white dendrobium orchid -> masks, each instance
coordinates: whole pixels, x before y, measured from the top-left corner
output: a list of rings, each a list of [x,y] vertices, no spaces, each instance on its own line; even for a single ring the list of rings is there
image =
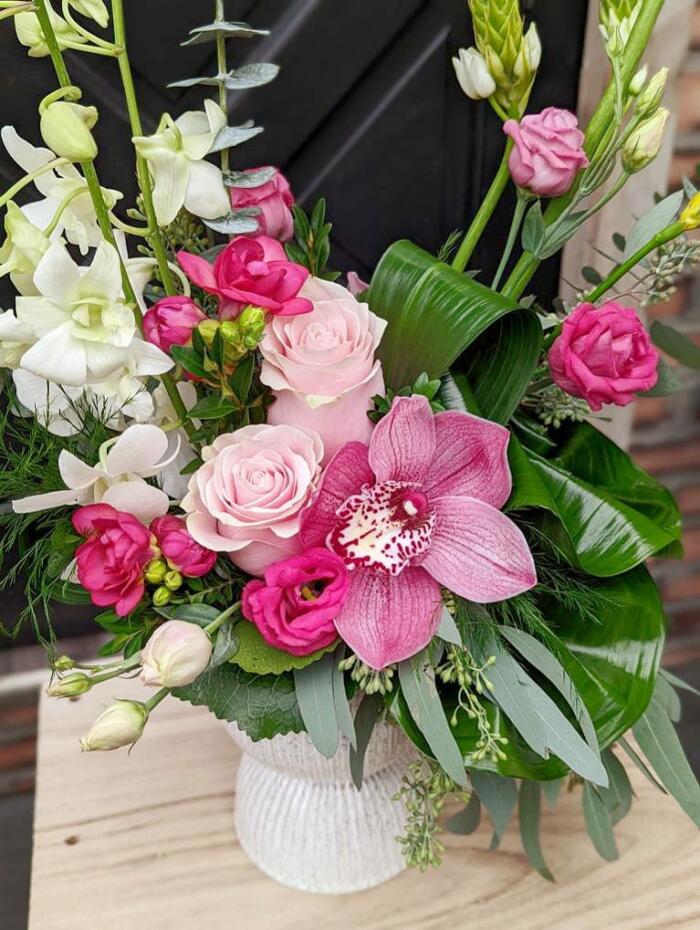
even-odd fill
[[[157,475],[176,457],[179,447],[167,459],[168,435],[156,426],[136,424],[129,427],[122,435],[103,444],[100,449],[99,462],[94,466],[88,465],[64,449],[59,456],[59,470],[67,489],[20,499],[12,502],[14,513],[33,513],[64,506],[83,505],[102,502],[132,514],[147,525],[154,519],[167,513],[170,502],[165,492],[148,484],[144,479]]]
[[[39,296],[18,298],[16,304],[16,319],[31,330],[35,342],[24,354],[20,363],[22,368],[57,384],[76,387],[107,380],[129,364],[137,329],[133,310],[123,302],[121,273],[118,252],[110,245],[103,241],[97,249],[91,265],[86,268],[78,267],[63,244],[54,242],[38,264],[33,280]],[[171,366],[164,353],[160,353],[163,359],[163,372]]]
[[[109,12],[103,0],[68,0],[70,6],[85,17],[93,19],[100,27],[105,28],[109,21]]]
[[[496,90],[496,84],[488,68],[485,58],[474,48],[465,49],[459,48],[459,57],[453,57],[452,61],[458,81],[462,90],[470,99],[477,100],[487,99],[493,95]]]
[[[29,57],[44,57],[50,54],[44,35],[36,13],[32,12],[20,12],[13,17],[17,37],[20,43],[29,49],[28,53]],[[46,5],[50,20],[60,49],[70,48],[77,44],[85,44],[86,38],[82,36],[62,17],[57,14],[47,1]]]
[[[214,219],[222,216],[230,210],[230,198],[224,185],[221,170],[215,165],[205,160],[218,134],[226,126],[226,117],[221,108],[213,100],[205,100],[205,111],[188,111],[174,121],[166,113],[162,118],[156,133],[150,136],[134,137],[133,142],[138,152],[147,160],[154,183],[153,197],[158,223],[165,227],[173,221],[183,206],[193,215],[206,219]]]
[[[57,213],[62,211],[52,233],[54,238],[63,234],[69,243],[78,246],[83,256],[91,248],[96,248],[103,239],[97,220],[92,200],[85,180],[75,166],[67,164],[41,174],[34,180],[35,186],[44,199],[23,206],[21,210],[30,222],[43,231],[54,221]],[[53,151],[44,147],[36,147],[22,138],[12,126],[4,126],[0,131],[0,137],[10,157],[27,173],[34,172],[58,158]],[[124,195],[119,191],[101,188],[108,209],[112,209]]]
[[[198,453],[192,446],[185,430],[172,428],[180,419],[163,385],[159,384],[152,396],[154,407],[153,415],[149,418],[149,422],[165,427],[169,438],[169,452],[173,452],[178,447],[178,453],[161,475],[161,485],[171,498],[179,501],[187,494],[190,476],[181,474],[182,470],[196,458]],[[193,409],[198,400],[196,387],[190,382],[178,382],[177,388],[187,410]],[[198,426],[197,420],[194,426]]]
[[[50,246],[50,240],[42,231],[29,221],[22,210],[11,200],[7,205],[4,225],[6,236],[0,251],[0,277],[9,274],[17,290],[24,295],[35,293],[32,281],[33,274],[40,260]]]

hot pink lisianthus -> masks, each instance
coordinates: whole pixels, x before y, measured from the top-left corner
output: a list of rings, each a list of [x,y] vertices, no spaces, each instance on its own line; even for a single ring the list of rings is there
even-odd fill
[[[583,148],[584,135],[578,127],[578,120],[574,114],[566,110],[550,107],[540,113],[523,117],[520,122],[509,120],[504,123],[503,129],[515,142],[509,161],[510,174],[516,184],[536,195],[550,198],[562,195],[569,191],[579,171],[590,164]]]
[[[625,307],[614,301],[610,301],[597,308],[591,303],[580,304],[563,323],[561,334],[549,352],[549,365],[553,381],[567,393],[585,399],[593,411],[599,411],[604,404],[624,406],[633,401],[637,393],[650,390],[657,383],[659,356],[635,310]]]
[[[265,572],[264,581],[254,580],[248,583],[243,592],[243,615],[255,624],[265,640],[274,647],[298,656],[308,655],[333,643],[338,637],[335,620],[347,598],[350,585],[349,574],[342,559],[325,548],[315,548],[270,566]]]
[[[371,312],[366,304],[360,303],[341,285],[311,277],[300,294],[313,302],[312,313],[291,318],[277,317],[271,320],[260,347],[263,357],[261,381],[273,390],[276,399],[268,411],[268,423],[287,424],[314,429],[321,435],[328,460],[347,441],[369,442],[373,426],[367,414],[372,405],[371,397],[385,393],[380,362],[375,360],[375,354],[387,324]]]
[[[73,513],[72,522],[75,530],[87,540],[76,550],[77,572],[80,583],[89,593],[94,604],[103,607],[113,607],[119,616],[125,616],[134,610],[143,597],[145,589],[144,573],[147,565],[157,555],[155,536],[133,515],[118,510],[107,504],[94,504],[80,508]]]
[[[171,296],[162,299],[152,306],[145,314],[143,320],[144,335],[149,342],[157,346],[164,352],[169,352],[173,345],[184,346],[191,342],[193,329],[206,319],[206,315],[192,298],[181,296]]]
[[[259,225],[259,233],[282,242],[290,240],[294,233],[294,222],[291,208],[295,202],[288,181],[279,170],[274,169],[274,174],[266,183],[253,187],[230,187],[231,204],[234,209],[256,207],[262,212],[255,218]],[[254,174],[266,169],[258,168],[249,170],[246,174]]]
[[[313,503],[302,515],[301,541],[306,548],[327,544],[350,568],[350,593],[336,620],[337,631],[363,661],[376,670],[414,655],[430,641],[438,626],[442,604],[441,585],[478,604],[505,600],[536,585],[535,565],[523,534],[500,510],[511,493],[511,477],[507,459],[508,431],[500,426],[465,413],[447,411],[434,417],[426,397],[396,398],[390,412],[375,429],[369,447],[352,442],[339,451],[327,467]]]
[[[311,312],[313,308],[310,301],[299,296],[299,292],[309,275],[307,269],[287,259],[283,246],[277,241],[267,236],[252,237],[240,236],[233,239],[220,253],[212,265],[202,257],[182,251],[178,253],[178,262],[192,282],[207,292],[216,295],[220,301],[219,314],[222,319],[235,319],[247,305],[260,307],[272,315],[293,315]]]
[[[151,523],[150,528],[156,538],[162,555],[172,567],[186,577],[200,577],[212,570],[217,558],[216,553],[207,549],[194,540],[188,531],[185,521],[176,516],[166,515],[155,520]]]
[[[300,512],[308,502],[320,473],[320,464],[323,457],[323,444],[317,433],[288,426],[256,425],[219,436],[211,446],[203,450],[204,465],[191,477],[188,493],[181,503],[187,515],[187,528],[194,539],[207,548],[217,552],[227,552],[234,563],[250,574],[260,575],[274,562],[302,551],[298,538]]]

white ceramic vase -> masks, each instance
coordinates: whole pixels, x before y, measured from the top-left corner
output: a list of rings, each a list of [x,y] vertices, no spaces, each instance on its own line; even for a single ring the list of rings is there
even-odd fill
[[[351,781],[348,741],[342,736],[336,757],[327,760],[315,749],[306,734],[291,734],[253,743],[235,724],[227,724],[231,736],[243,751],[238,775],[235,805],[235,824],[239,842],[251,860],[265,873],[280,883],[304,891],[323,894],[345,894],[364,890],[392,878],[406,867],[396,837],[403,833],[406,815],[403,804],[394,800],[407,766],[417,755],[399,728],[381,722],[375,728],[365,756],[363,788],[358,792]]]

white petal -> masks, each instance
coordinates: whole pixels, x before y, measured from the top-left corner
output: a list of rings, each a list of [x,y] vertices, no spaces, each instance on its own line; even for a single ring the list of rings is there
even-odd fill
[[[111,377],[128,362],[128,350],[123,348],[105,343],[93,342],[85,342],[85,355],[89,379],[93,382],[105,381]]]
[[[134,364],[134,374],[138,376],[157,375],[167,372],[174,366],[173,360],[156,346],[135,336],[129,348],[129,352]]]
[[[154,519],[167,513],[170,505],[169,497],[161,490],[150,485],[139,479],[112,484],[102,496],[101,501],[110,504],[118,510],[124,511],[132,514],[147,525]]]
[[[86,383],[87,371],[85,344],[72,336],[73,323],[70,321],[42,338],[23,355],[21,365],[24,369],[58,384],[73,386],[81,386]]]
[[[7,341],[31,344],[34,340],[34,334],[31,327],[17,318],[11,309],[0,313],[0,341]]]
[[[21,209],[24,215],[33,225],[42,230],[46,228],[52,220],[58,207],[58,203],[52,198],[45,198],[22,206]],[[60,233],[61,224],[60,221],[54,234],[54,236]]]
[[[153,398],[151,394],[143,384],[141,389],[131,394],[127,402],[123,404],[121,411],[125,416],[134,420],[138,423],[145,423],[153,419],[154,409],[154,405]]]
[[[215,139],[219,132],[227,125],[227,117],[220,105],[210,98],[204,100],[204,107],[208,121],[210,131]]]
[[[69,254],[62,242],[54,242],[44,255],[38,265],[34,274],[34,282],[40,294],[50,298],[59,304],[69,304],[77,297],[80,280],[80,275],[78,267]]]
[[[33,333],[31,341],[47,335],[71,321],[67,312],[42,296],[28,297],[17,297],[16,304],[16,315],[25,332]]]
[[[91,495],[86,489],[51,492],[20,499],[12,502],[12,508],[15,513],[32,513],[52,509],[58,507],[76,505],[89,502]]]
[[[140,308],[143,314],[146,309],[143,296],[146,285],[153,279],[156,264],[155,260],[143,257],[130,259],[126,258],[125,263],[126,270]]]
[[[148,155],[148,162],[154,181],[153,199],[159,226],[167,226],[173,221],[184,204],[188,185],[189,163],[184,152],[178,152],[163,148],[154,148]]]
[[[36,147],[21,137],[13,126],[5,125],[0,131],[0,137],[6,150],[10,156],[27,174],[55,159],[55,155],[49,148]]]
[[[117,440],[108,453],[106,461],[106,468],[109,475],[115,477],[124,474],[139,474],[145,477],[156,472],[152,471],[163,458],[168,450],[168,438],[166,433],[158,427],[150,425],[138,424],[129,427]]]
[[[103,241],[98,247],[90,267],[80,279],[80,297],[96,297],[105,298],[111,301],[116,301],[121,294],[122,287],[120,263],[117,251],[111,244]]]
[[[189,181],[186,192],[185,203],[186,209],[196,216],[206,219],[215,219],[224,215],[230,210],[230,200],[223,182],[221,170],[212,163],[206,161],[190,162]]]
[[[83,462],[67,450],[62,450],[58,459],[59,470],[66,487],[72,490],[80,490],[89,488],[98,480],[104,477],[104,472]]]

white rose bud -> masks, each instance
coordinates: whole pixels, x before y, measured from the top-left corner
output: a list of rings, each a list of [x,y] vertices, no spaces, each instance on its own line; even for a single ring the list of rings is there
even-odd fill
[[[149,715],[147,707],[142,703],[129,700],[117,700],[104,711],[96,720],[86,735],[81,738],[80,742],[81,748],[85,751],[109,751],[132,745],[141,737]]]
[[[490,98],[496,90],[496,84],[489,70],[485,59],[475,48],[463,49],[459,49],[459,57],[454,57],[452,61],[458,81],[464,93],[473,100],[478,100]]]
[[[167,622],[157,629],[141,653],[142,666],[141,679],[144,684],[153,687],[177,688],[189,684],[202,674],[208,666],[212,652],[212,644],[206,632],[197,625],[179,620],[173,620]]]
[[[641,171],[657,158],[662,145],[667,121],[670,114],[668,110],[660,107],[651,117],[640,124],[627,141],[622,152],[622,160],[623,166],[628,173],[635,173]]]
[[[638,97],[636,109],[640,116],[651,116],[659,107],[663,98],[669,72],[669,68],[665,67],[657,72],[651,79],[646,87]]]
[[[92,682],[88,676],[80,672],[76,672],[54,680],[47,689],[47,695],[52,697],[69,698],[78,696],[90,690],[92,686]]]
[[[88,107],[65,101],[56,101],[47,105],[41,112],[40,131],[45,144],[60,157],[66,158],[73,163],[94,160],[98,151],[96,142],[90,130],[96,124],[98,116],[97,109],[92,106]]]

